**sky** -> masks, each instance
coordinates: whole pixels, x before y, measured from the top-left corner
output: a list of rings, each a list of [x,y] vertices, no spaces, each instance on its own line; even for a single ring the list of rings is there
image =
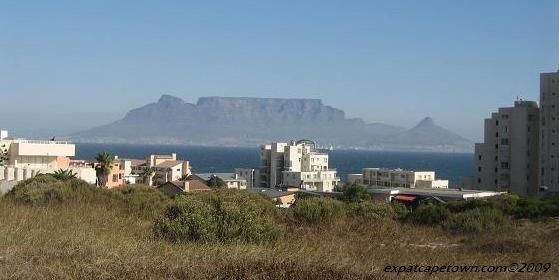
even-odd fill
[[[539,73],[557,71],[559,67],[559,1],[497,1],[456,0],[452,1],[198,1],[52,1],[0,0],[0,128],[10,130],[13,136],[61,135],[105,124],[122,118],[127,111],[158,100],[162,94],[171,94],[193,103],[202,96],[232,96],[298,98],[321,98],[324,104],[344,110],[348,116],[410,128],[429,115],[440,125],[475,141],[481,141],[483,134],[483,120],[499,107],[511,106],[518,96],[527,100],[539,100]]]

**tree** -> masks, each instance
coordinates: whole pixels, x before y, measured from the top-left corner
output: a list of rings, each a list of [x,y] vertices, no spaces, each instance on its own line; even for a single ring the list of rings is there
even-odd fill
[[[343,194],[344,199],[348,201],[361,201],[368,200],[370,199],[370,195],[367,190],[367,188],[361,185],[354,181],[354,182],[346,184],[344,187]]]
[[[149,167],[145,169],[144,169],[142,173],[142,175],[144,178],[144,182],[148,181],[147,182],[147,185],[151,186],[153,184],[152,179],[155,174],[155,170],[153,168]]]
[[[8,150],[5,144],[4,143],[1,147],[0,145],[0,166],[4,166],[9,159],[8,154]]]
[[[113,167],[114,162],[114,158],[108,153],[104,151],[101,152],[97,154],[96,160],[98,164],[95,168],[96,172],[97,180],[97,186],[105,188],[108,180],[108,177]]]
[[[77,173],[75,173],[70,169],[62,170],[64,169],[60,169],[54,172],[53,172],[52,176],[58,180],[60,180],[64,181],[77,178]]]
[[[227,184],[220,178],[215,175],[212,175],[206,182],[207,185],[211,188],[222,188],[227,186]]]

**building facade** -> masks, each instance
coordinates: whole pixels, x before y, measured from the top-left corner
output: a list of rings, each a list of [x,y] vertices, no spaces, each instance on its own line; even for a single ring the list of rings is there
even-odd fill
[[[331,192],[337,185],[340,180],[337,176],[337,171],[329,168],[328,159],[328,154],[316,151],[314,142],[307,140],[302,140],[297,142],[285,143],[274,143],[261,146],[260,186],[265,188],[282,187],[297,187],[302,189],[325,192]]]
[[[366,186],[376,188],[448,188],[449,183],[448,180],[440,180],[435,178],[435,171],[412,171],[400,169],[370,168],[363,168],[361,174],[351,174],[347,177],[349,182],[355,181]]]
[[[539,136],[539,109],[535,101],[516,101],[512,107],[499,108],[498,112],[492,113],[491,118],[485,119],[484,134],[484,143],[476,143],[474,156],[475,168],[475,175],[474,183],[476,189],[499,191],[509,191],[521,195],[537,195],[539,182],[538,178]]]
[[[546,73],[540,74],[540,117],[541,121],[540,126],[540,150],[539,159],[540,167],[539,174],[540,176],[539,185],[551,192],[559,192],[559,70],[558,72]]]

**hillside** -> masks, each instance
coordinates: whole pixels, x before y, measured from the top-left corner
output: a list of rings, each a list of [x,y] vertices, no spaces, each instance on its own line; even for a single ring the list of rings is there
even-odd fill
[[[330,106],[323,105],[320,99],[293,99],[230,97],[201,97],[196,104],[183,102],[180,98],[164,94],[158,101],[129,111],[124,118],[115,122],[71,135],[72,140],[84,142],[148,143],[210,145],[253,146],[272,141],[287,141],[293,139],[314,139],[322,145],[350,148],[354,147],[390,150],[471,152],[473,147],[472,142],[438,126],[430,119],[409,130],[381,123],[366,123],[361,119],[347,118],[344,111]]]

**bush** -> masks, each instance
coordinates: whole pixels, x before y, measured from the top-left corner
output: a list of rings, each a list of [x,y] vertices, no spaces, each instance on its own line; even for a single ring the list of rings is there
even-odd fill
[[[133,212],[145,217],[153,217],[160,213],[166,206],[170,200],[169,198],[155,188],[144,185],[128,185],[122,188],[116,188],[109,190],[116,194],[121,202],[125,205],[129,212]]]
[[[315,224],[326,222],[330,222],[334,220],[345,216],[345,210],[344,203],[330,198],[312,197],[313,198],[300,199],[292,206],[293,216],[298,223]]]
[[[499,209],[487,208],[475,208],[477,209],[468,210],[462,213],[457,213],[443,223],[443,229],[458,233],[473,233],[490,232],[503,231],[510,228],[511,224],[508,218],[504,216],[503,212]]]
[[[440,224],[447,220],[451,215],[451,213],[448,208],[444,205],[424,205],[419,207],[414,211],[410,212],[407,217],[407,220],[413,223],[418,224],[435,225]]]
[[[402,203],[398,202],[392,202],[391,205],[396,215],[399,219],[405,219],[410,212],[406,205]]]
[[[352,202],[358,201],[369,200],[371,196],[370,195],[367,190],[367,188],[354,182],[346,185],[343,190],[343,196],[344,200],[349,201],[354,201]]]
[[[6,198],[19,202],[33,204],[49,204],[70,201],[77,201],[82,202],[99,200],[106,201],[111,200],[111,195],[95,187],[80,179],[58,180],[49,174],[37,176],[34,178],[23,181],[17,184],[11,191],[6,194]]]
[[[155,221],[153,229],[156,236],[175,242],[188,241],[203,241],[207,242],[216,241],[228,242],[233,241],[240,241],[257,243],[273,241],[280,237],[284,228],[277,223],[277,210],[272,201],[259,195],[241,191],[224,189],[211,191],[185,194],[177,197],[173,203],[167,207],[164,215]]]
[[[379,202],[365,201],[348,204],[348,215],[354,218],[362,219],[366,221],[384,221],[388,219],[396,219],[396,213],[390,204]]]

